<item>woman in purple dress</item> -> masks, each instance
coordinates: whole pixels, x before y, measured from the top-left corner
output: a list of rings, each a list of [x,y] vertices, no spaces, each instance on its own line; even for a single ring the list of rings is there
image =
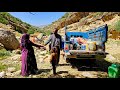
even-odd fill
[[[37,70],[38,70],[35,56],[33,47],[31,46],[39,47],[37,48],[43,47],[45,46],[35,44],[29,40],[30,36],[30,35],[25,33],[22,37],[21,40],[21,44],[22,56],[21,57],[22,61],[21,72],[22,76],[27,76],[31,74],[35,74]]]

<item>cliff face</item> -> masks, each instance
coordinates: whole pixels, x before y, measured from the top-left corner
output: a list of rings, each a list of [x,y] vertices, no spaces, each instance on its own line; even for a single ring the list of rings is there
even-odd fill
[[[0,23],[1,25],[0,25],[0,28],[5,28],[5,29],[13,30],[19,32],[19,33],[28,32],[29,30],[32,30],[35,31],[37,28],[34,27],[32,25],[28,24],[29,23],[23,22],[23,21],[15,17],[10,14],[8,12],[0,12]],[[3,26],[2,24],[4,24]],[[6,26],[5,25],[6,25]],[[9,26],[9,27],[8,27]]]
[[[60,22],[59,23],[56,27],[59,29],[63,28],[65,25],[65,24],[69,25],[74,23],[79,22],[79,20],[89,15],[89,12],[73,12],[69,13],[68,17],[65,17],[67,18]]]
[[[78,25],[88,25],[93,22],[100,20],[104,22],[108,21],[114,18],[114,15],[118,14],[119,16],[120,14],[119,12],[68,12],[66,17],[64,17],[64,16],[57,21],[54,22],[48,26],[43,29],[50,29],[51,30],[56,27],[56,28],[60,29],[64,27],[66,22],[67,25],[69,25],[77,22],[81,23]]]
[[[59,29],[63,28],[65,25],[65,23],[68,25],[78,22],[80,22],[78,21],[84,17],[88,16],[90,12],[69,12],[66,14],[57,21],[53,22],[53,23],[46,27],[43,28],[46,30],[51,30],[52,31],[55,27]]]
[[[109,28],[109,34],[113,32],[113,30],[115,30],[114,32],[120,33],[117,31],[120,31],[119,28],[120,24],[119,26],[118,24],[116,29],[116,26],[117,22],[119,24],[120,18],[120,12],[68,12],[66,16],[66,14],[61,18],[54,22],[50,25],[44,28],[44,30],[50,30],[52,31],[55,27],[59,29],[59,32],[62,36],[64,33],[64,27],[66,23],[67,27],[67,30],[70,31],[81,31],[83,32],[93,28],[98,27],[102,25],[107,24]],[[119,37],[119,34],[117,34],[118,36],[116,37]]]

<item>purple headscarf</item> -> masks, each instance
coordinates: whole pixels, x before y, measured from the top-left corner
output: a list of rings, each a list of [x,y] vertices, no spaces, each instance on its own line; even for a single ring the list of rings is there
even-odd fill
[[[28,43],[30,42],[29,37],[30,39],[30,35],[25,33],[22,37],[21,40],[21,47],[26,48]]]

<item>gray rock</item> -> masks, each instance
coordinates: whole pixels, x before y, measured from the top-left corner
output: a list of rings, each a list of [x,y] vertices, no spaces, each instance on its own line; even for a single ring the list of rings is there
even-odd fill
[[[28,78],[32,78],[34,76],[30,75],[29,74]]]
[[[7,69],[9,70],[7,71],[12,73],[16,71],[15,67],[10,67]]]
[[[83,72],[81,73],[84,77],[91,78],[96,78],[98,76],[91,74],[93,73],[87,72]]]
[[[44,59],[42,57],[40,60],[40,63],[45,63]]]
[[[13,73],[7,72],[6,75],[8,77],[10,77],[12,74]]]
[[[13,50],[12,53],[17,54],[21,54],[21,50]]]
[[[0,72],[0,78],[6,77],[5,76],[5,71],[1,71],[3,72]]]
[[[19,71],[14,72],[15,76],[16,76],[20,75],[21,71],[22,70],[17,70]]]
[[[12,57],[11,60],[18,61],[16,60],[20,61],[21,57],[21,55],[16,55]]]
[[[15,33],[13,33],[10,31],[4,29],[0,29],[0,43],[2,43],[4,45],[5,49],[12,50],[14,50],[18,48],[20,44],[19,43],[19,42],[16,38],[14,34]]]
[[[40,40],[41,40],[43,36],[43,33],[41,33],[36,37]]]
[[[33,75],[32,79],[33,78],[37,78],[37,75]]]
[[[117,59],[111,55],[107,55],[107,57],[106,58],[111,61],[113,61]]]
[[[45,55],[47,53],[46,49],[45,51],[41,51],[40,53],[41,55]]]

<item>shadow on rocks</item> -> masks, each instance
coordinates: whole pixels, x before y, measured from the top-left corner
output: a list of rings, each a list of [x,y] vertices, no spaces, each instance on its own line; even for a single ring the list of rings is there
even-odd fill
[[[51,71],[53,69],[39,69],[36,74],[41,74],[42,72],[46,73]]]
[[[48,78],[63,78],[61,75],[57,74],[53,75],[55,74],[51,74]]]
[[[70,64],[68,63],[66,64],[58,64],[58,66],[70,66]]]
[[[61,71],[57,72],[57,74],[69,73],[67,72],[69,71]]]

